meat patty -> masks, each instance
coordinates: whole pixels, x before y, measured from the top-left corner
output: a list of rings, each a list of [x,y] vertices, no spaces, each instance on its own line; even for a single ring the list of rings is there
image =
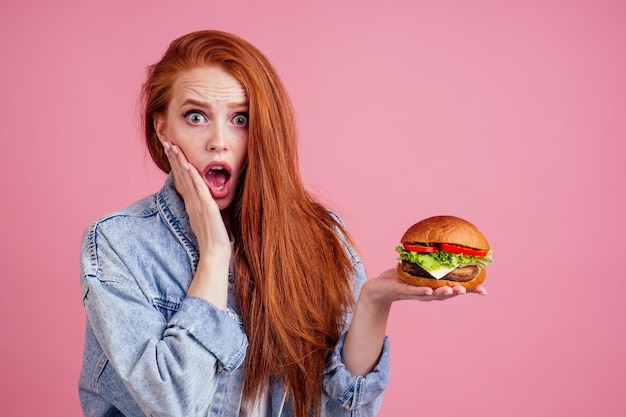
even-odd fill
[[[459,267],[450,272],[441,279],[458,282],[466,282],[470,281],[476,277],[480,270],[479,265],[469,265],[467,266]],[[402,261],[402,270],[405,272],[414,276],[435,279],[430,273],[418,265],[407,261]]]

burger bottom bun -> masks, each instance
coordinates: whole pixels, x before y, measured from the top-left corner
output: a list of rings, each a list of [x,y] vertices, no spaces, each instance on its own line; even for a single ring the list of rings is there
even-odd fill
[[[414,276],[407,273],[402,270],[402,264],[398,262],[396,269],[398,276],[405,282],[412,285],[422,287],[429,287],[434,289],[439,287],[448,286],[452,287],[457,286],[463,286],[467,291],[471,291],[478,287],[486,279],[486,271],[484,267],[481,268],[477,276],[472,280],[464,282],[459,282],[442,279],[429,278]]]

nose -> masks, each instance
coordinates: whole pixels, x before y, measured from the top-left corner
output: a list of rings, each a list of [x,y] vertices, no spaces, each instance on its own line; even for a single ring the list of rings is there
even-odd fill
[[[227,150],[227,141],[225,133],[224,128],[221,124],[216,124],[212,130],[209,137],[207,144],[207,150],[212,151],[219,152]]]

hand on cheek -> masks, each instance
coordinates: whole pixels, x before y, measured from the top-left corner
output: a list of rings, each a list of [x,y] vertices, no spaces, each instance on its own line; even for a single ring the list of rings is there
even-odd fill
[[[163,142],[163,146],[169,161],[177,192],[181,195],[184,201],[186,210],[189,216],[191,227],[197,239],[201,255],[216,255],[222,258],[230,259],[230,241],[218,206],[196,168],[188,161],[180,148],[176,145],[169,142]]]
[[[191,203],[198,199],[205,205],[215,205],[215,202],[202,178],[196,168],[189,162],[181,149],[175,144],[168,142],[163,142],[163,146],[169,162],[174,179],[174,183],[177,191],[181,194],[186,204]]]
[[[193,279],[188,289],[188,295],[203,298],[224,310],[227,303],[228,271],[231,254],[230,240],[218,206],[196,168],[188,161],[180,148],[174,144],[167,142],[163,142],[163,146],[169,161],[176,189],[183,199],[188,216],[191,228],[197,240],[200,257]]]
[[[191,179],[190,166],[185,156],[178,146],[166,141],[163,144],[164,150],[170,164],[171,171],[173,175],[177,191],[185,196],[180,188],[186,189],[187,183]]]

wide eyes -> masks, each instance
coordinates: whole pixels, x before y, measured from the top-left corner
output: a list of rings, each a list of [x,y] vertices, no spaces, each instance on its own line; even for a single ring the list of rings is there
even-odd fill
[[[235,116],[232,120],[233,120],[233,124],[240,127],[244,127],[248,125],[248,114],[246,113],[240,113]]]
[[[183,115],[189,124],[196,125],[205,123],[208,121],[205,115],[198,111],[193,110],[188,112]],[[247,113],[237,113],[231,120],[233,124],[238,127],[247,127],[249,117]]]
[[[199,124],[203,123],[207,121],[206,117],[201,113],[196,111],[189,111],[191,112],[187,112],[184,116],[189,123],[192,124]]]

